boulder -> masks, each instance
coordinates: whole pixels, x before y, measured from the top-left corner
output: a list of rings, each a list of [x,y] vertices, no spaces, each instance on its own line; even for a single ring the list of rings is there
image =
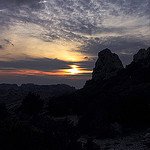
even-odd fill
[[[117,54],[113,53],[108,49],[103,49],[105,50],[100,51],[98,55],[98,60],[96,62],[94,70],[93,68],[92,79],[95,80],[105,80],[110,78],[111,77],[116,75],[118,71],[124,68],[122,63]]]

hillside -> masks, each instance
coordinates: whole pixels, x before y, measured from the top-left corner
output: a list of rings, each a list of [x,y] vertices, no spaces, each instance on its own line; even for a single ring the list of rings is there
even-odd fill
[[[72,115],[80,115],[79,124],[81,131],[85,134],[96,135],[102,137],[107,137],[116,135],[121,134],[125,134],[130,131],[132,132],[141,128],[148,127],[150,122],[150,107],[149,109],[150,101],[150,63],[150,47],[146,50],[140,50],[134,57],[132,63],[128,65],[124,68],[118,56],[107,49],[106,49],[98,53],[98,59],[93,70],[93,74],[92,79],[86,82],[85,86],[81,89],[72,94],[57,98],[49,103],[49,108],[50,112],[54,115],[60,116],[69,114]],[[120,128],[119,132],[112,124],[116,124]]]
[[[8,104],[13,103],[17,101],[20,101],[30,92],[34,93],[39,94],[42,99],[48,99],[52,97],[56,97],[64,94],[74,92],[76,90],[75,88],[68,85],[63,84],[53,85],[42,85],[28,84],[23,84],[19,86],[16,84],[6,84],[2,83],[4,84],[0,84],[0,100],[1,104],[3,102]]]

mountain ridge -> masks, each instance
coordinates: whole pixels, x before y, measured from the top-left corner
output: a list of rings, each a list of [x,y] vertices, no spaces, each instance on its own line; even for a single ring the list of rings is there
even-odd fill
[[[71,86],[65,84],[47,85],[39,85],[31,83],[25,84],[23,84],[19,86],[16,84],[9,84],[3,83],[1,84],[0,85],[0,102],[9,103],[17,101],[19,101],[30,92],[39,94],[42,99],[47,99],[51,97],[58,96],[68,93],[74,92],[76,90],[75,87],[71,87]]]

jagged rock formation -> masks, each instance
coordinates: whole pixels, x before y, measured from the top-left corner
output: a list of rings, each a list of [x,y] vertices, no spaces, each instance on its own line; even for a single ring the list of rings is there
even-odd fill
[[[140,49],[137,54],[136,53],[133,57],[133,62],[138,62],[142,60],[147,59],[149,56],[150,58],[150,46],[147,50],[143,49]]]
[[[117,54],[113,53],[108,49],[103,49],[105,50],[100,51],[98,55],[98,59],[95,65],[95,66],[94,70],[93,68],[92,79],[97,80],[105,80],[110,78],[111,77],[116,75],[119,70],[123,69],[123,67],[122,63],[119,58]]]
[[[140,50],[134,57],[134,61],[128,65],[124,69],[119,57],[115,54],[111,53],[111,51],[107,49],[99,52],[99,57],[96,63],[93,73],[93,78],[86,82],[85,86],[81,89],[70,95],[58,98],[54,100],[49,102],[49,108],[50,112],[54,115],[58,115],[67,114],[73,115],[80,114],[79,124],[78,126],[81,133],[85,134],[101,136],[102,138],[117,135],[121,135],[125,133],[125,135],[129,128],[133,131],[139,128],[150,126],[150,78],[150,64],[150,60],[149,53],[150,49],[144,51]],[[144,52],[144,57],[140,54]]]

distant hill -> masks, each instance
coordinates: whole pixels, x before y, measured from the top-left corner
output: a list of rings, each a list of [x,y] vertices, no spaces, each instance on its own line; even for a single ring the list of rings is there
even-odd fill
[[[68,85],[63,84],[53,85],[42,85],[28,84],[23,84],[20,86],[19,86],[16,84],[6,84],[2,83],[4,84],[0,84],[0,102],[10,103],[18,101],[21,101],[23,97],[27,95],[29,92],[33,92],[34,93],[39,94],[42,99],[47,99],[52,97],[56,97],[64,94],[74,92],[76,90],[75,88]]]

